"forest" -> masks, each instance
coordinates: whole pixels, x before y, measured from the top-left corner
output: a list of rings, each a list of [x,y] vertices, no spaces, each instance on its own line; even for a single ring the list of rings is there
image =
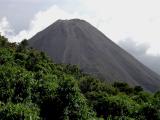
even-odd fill
[[[29,47],[28,46],[27,40],[24,40],[20,43],[11,43],[4,36],[0,36],[0,120],[160,120],[160,91],[153,93],[148,92],[143,90],[142,86],[138,86],[130,87],[127,83],[121,82],[108,83],[105,81],[99,79],[94,76],[84,73],[79,68],[77,65],[59,64],[54,63],[54,60],[51,60],[45,53],[41,52]]]

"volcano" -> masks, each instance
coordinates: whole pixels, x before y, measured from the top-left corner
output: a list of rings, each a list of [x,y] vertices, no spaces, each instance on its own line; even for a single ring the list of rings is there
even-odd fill
[[[77,19],[72,19],[70,20],[59,20],[54,23],[48,27],[44,30],[38,33],[33,37],[29,41],[29,45],[32,47],[42,51],[49,55],[53,60],[53,61],[57,63],[61,63],[77,65],[85,72],[96,76],[109,82],[120,81],[126,82],[132,86],[142,86],[146,90],[154,92],[160,88],[160,76],[151,70],[141,63],[131,55],[113,42],[101,32],[96,28],[89,23],[83,20]]]

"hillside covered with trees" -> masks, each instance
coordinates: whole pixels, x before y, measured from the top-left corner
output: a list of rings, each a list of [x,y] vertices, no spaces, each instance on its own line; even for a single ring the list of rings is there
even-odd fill
[[[128,84],[120,82],[116,82],[112,84],[107,83],[92,76],[84,73],[76,66],[74,65],[56,64],[48,57],[42,52],[37,51],[32,48],[27,47],[27,41],[25,40],[18,44],[14,43],[9,43],[6,37],[0,36],[0,119],[3,120],[71,120],[160,120],[160,91],[155,93],[149,93],[143,90],[141,86],[130,87]]]

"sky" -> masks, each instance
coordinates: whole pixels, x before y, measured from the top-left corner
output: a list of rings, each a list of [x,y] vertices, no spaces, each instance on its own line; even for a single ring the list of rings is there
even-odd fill
[[[160,0],[0,0],[0,33],[5,36],[8,37],[11,42],[19,42],[26,38],[28,39],[54,22],[59,19],[67,19],[78,18],[83,19],[87,21],[96,27],[112,40],[130,53],[143,63],[151,68],[156,72],[160,73],[160,20]]]

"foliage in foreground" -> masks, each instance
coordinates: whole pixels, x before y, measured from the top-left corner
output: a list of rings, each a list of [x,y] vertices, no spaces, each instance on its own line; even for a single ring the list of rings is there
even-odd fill
[[[127,84],[122,82],[116,82],[112,85],[88,75],[84,74],[79,70],[77,66],[66,65],[62,64],[55,64],[43,53],[27,47],[27,41],[25,40],[18,45],[14,43],[9,43],[6,38],[0,35],[0,119],[3,120],[68,120],[160,120],[160,92],[157,92],[154,94],[146,92],[139,86],[132,88]]]

